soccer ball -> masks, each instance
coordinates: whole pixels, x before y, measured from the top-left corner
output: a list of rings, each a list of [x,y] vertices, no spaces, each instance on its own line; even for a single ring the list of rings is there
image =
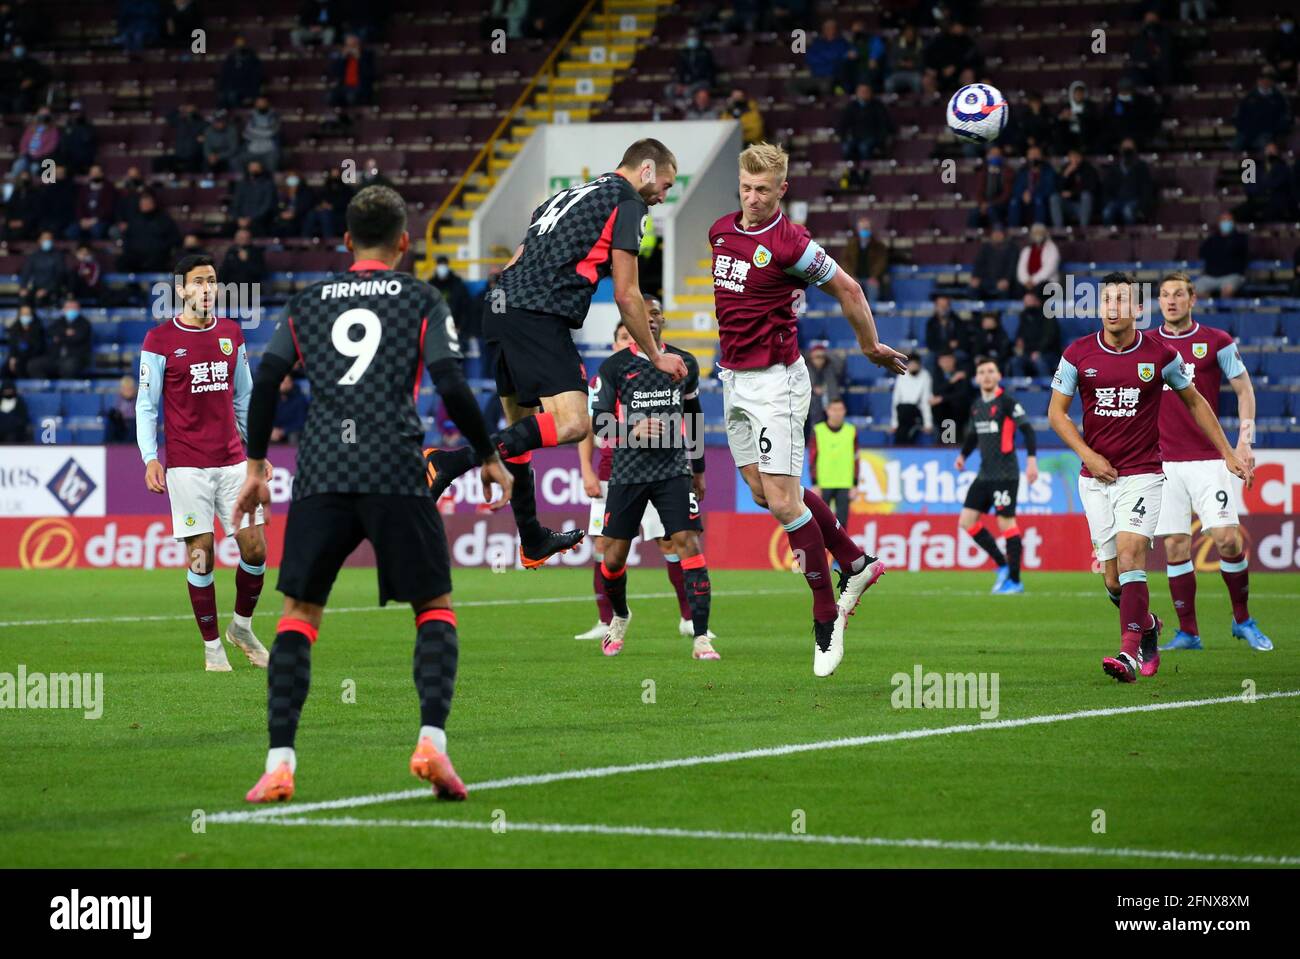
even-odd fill
[[[988,143],[996,140],[1005,128],[1007,123],[1009,108],[1000,91],[988,84],[976,83],[964,86],[957,91],[950,100],[947,107],[947,122],[950,129],[960,138],[976,143]]]

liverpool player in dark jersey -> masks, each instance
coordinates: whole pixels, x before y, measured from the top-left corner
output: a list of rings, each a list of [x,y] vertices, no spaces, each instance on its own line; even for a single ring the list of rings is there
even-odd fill
[[[1193,427],[1182,404],[1170,401],[1160,404],[1161,451],[1166,482],[1156,534],[1164,540],[1169,586],[1181,627],[1164,650],[1202,648],[1196,613],[1196,575],[1192,560],[1192,512],[1198,516],[1202,533],[1213,540],[1219,555],[1221,575],[1227,587],[1233,611],[1231,634],[1262,652],[1274,647],[1250,614],[1248,606],[1248,561],[1241,537],[1236,502],[1238,494],[1222,460],[1200,432]],[[1225,378],[1237,394],[1240,427],[1236,451],[1242,460],[1253,466],[1252,444],[1255,410],[1253,386],[1231,333],[1197,323],[1191,318],[1196,296],[1190,278],[1184,273],[1169,273],[1162,281],[1159,294],[1164,323],[1151,334],[1176,351],[1192,372],[1195,386],[1217,415],[1221,383]]]
[[[1015,433],[1018,428],[1023,435],[1027,453],[1026,480],[1031,487],[1038,478],[1035,433],[1021,404],[1000,386],[1001,374],[997,361],[989,357],[977,357],[975,373],[980,395],[973,404],[966,437],[954,467],[960,472],[965,468],[965,460],[979,445],[980,469],[968,491],[958,523],[988,554],[999,570],[991,592],[995,594],[1019,594],[1024,592],[1021,580],[1022,542],[1016,519],[1016,505],[1020,479],[1019,463],[1015,450]],[[990,530],[983,526],[983,515],[991,510],[997,514],[998,526],[1006,546],[1005,556],[998,547]]]
[[[1105,672],[1122,682],[1136,682],[1138,675],[1153,675],[1158,667],[1158,636],[1162,624],[1150,611],[1145,565],[1160,511],[1164,477],[1161,471],[1159,423],[1162,387],[1167,383],[1185,405],[1198,430],[1208,438],[1231,472],[1249,483],[1252,469],[1232,450],[1214,414],[1194,385],[1176,352],[1135,328],[1136,296],[1132,279],[1122,272],[1105,275],[1101,289],[1102,330],[1073,342],[1065,351],[1054,378],[1048,417],[1055,432],[1083,460],[1078,490],[1086,514],[1096,559],[1103,564],[1104,580],[1112,602],[1120,609],[1122,651],[1101,661]],[[1082,434],[1069,417],[1070,401],[1079,392],[1083,410]]]
[[[830,676],[843,658],[845,624],[863,595],[885,569],[854,542],[821,498],[799,484],[803,466],[805,426],[811,400],[810,377],[798,347],[796,309],[810,283],[836,298],[864,353],[873,363],[897,374],[906,370],[906,358],[878,340],[871,309],[858,281],[844,272],[802,225],[791,224],[779,205],[788,188],[788,156],[780,146],[756,142],[738,156],[741,209],[719,218],[710,226],[714,292],[721,356],[719,364],[729,448],[756,503],[769,510],[786,531],[790,547],[813,595],[814,675]],[[828,548],[841,568],[839,598],[831,586]]]
[[[679,381],[686,373],[679,357],[659,351],[651,334],[639,288],[637,259],[649,205],[661,203],[676,177],[676,158],[658,140],[646,139],[630,145],[617,169],[585,184],[558,192],[535,209],[525,236],[499,277],[497,287],[484,303],[484,338],[497,357],[496,383],[509,426],[492,438],[515,480],[511,503],[519,531],[521,564],[530,569],[541,567],[553,555],[574,547],[587,532],[580,528],[562,534],[542,527],[537,520],[530,451],[538,448],[579,442],[590,432],[585,371],[570,332],[584,323],[594,289],[603,277],[613,276],[615,301],[632,337],[651,365]],[[478,461],[471,447],[451,451],[427,450],[435,498]]]
[[[588,534],[593,537],[593,580],[599,619],[593,628],[574,637],[579,640],[604,639],[614,612],[605,591],[601,568],[607,543],[603,534],[609,481],[612,470],[613,446],[601,443],[598,460],[593,468],[592,459],[597,446],[596,438],[590,435],[579,443],[580,463],[585,493],[591,498]],[[671,538],[666,536],[662,522],[652,503],[646,503],[641,524],[641,537],[644,543],[655,542],[664,558],[666,573],[678,600],[680,618],[678,624],[678,634],[689,638],[695,636],[692,610],[686,589],[681,560]],[[693,476],[692,519],[697,521],[702,532],[701,502],[705,491],[704,460],[692,459]],[[652,330],[661,348],[664,319],[661,300],[653,296],[644,296]],[[613,350],[617,352],[634,344],[626,328],[621,322],[616,326]],[[593,375],[589,384],[589,402],[594,403],[599,386],[599,377]],[[684,397],[684,403],[698,404],[698,397]],[[706,637],[711,640],[718,638],[709,630]]]
[[[345,242],[356,258],[350,270],[311,285],[291,299],[255,375],[248,421],[248,476],[235,504],[235,524],[270,500],[263,469],[281,379],[300,361],[312,386],[312,405],[298,449],[298,468],[284,536],[284,556],[277,587],[286,597],[269,662],[268,726],[271,739],[264,774],[246,797],[251,802],[281,801],[293,797],[296,729],[310,683],[311,645],[316,641],[324,607],[340,567],[362,540],[369,540],[375,552],[381,605],[392,599],[411,603],[415,616],[414,680],[420,703],[420,728],[409,768],[442,798],[465,799],[467,794],[447,755],[445,724],[451,705],[458,655],[457,622],[451,606],[450,556],[442,524],[426,481],[416,400],[424,368],[428,370],[451,418],[483,459],[484,490],[498,483],[505,494],[492,507],[503,506],[512,481],[495,452],[474,396],[463,376],[453,317],[436,289],[395,269],[409,248],[405,204],[392,188],[373,184],[356,194],[347,207]]]
[[[613,613],[601,646],[606,657],[621,653],[630,619],[626,590],[626,559],[649,503],[655,508],[663,536],[669,538],[681,564],[693,625],[693,659],[719,660],[708,626],[711,588],[706,563],[699,544],[700,523],[697,497],[704,493],[703,416],[698,394],[700,369],[694,356],[671,345],[662,345],[663,351],[680,357],[688,372],[680,383],[651,365],[634,343],[608,357],[600,367],[592,407],[594,432],[614,445],[603,528],[605,550],[599,573]],[[652,319],[652,328],[658,341],[658,322]]]

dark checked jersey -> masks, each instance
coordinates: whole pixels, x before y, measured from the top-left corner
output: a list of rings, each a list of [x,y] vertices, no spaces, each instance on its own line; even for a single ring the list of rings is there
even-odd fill
[[[599,368],[592,405],[593,429],[600,433],[609,430],[615,422],[618,428],[609,481],[611,485],[648,483],[691,474],[687,446],[688,429],[682,404],[698,395],[699,381],[698,361],[693,355],[669,344],[663,344],[664,352],[679,356],[686,365],[687,376],[675,385],[669,376],[652,365],[634,345],[609,356]],[[651,442],[627,436],[636,422],[650,416],[662,419],[671,432]]]
[[[460,356],[453,319],[439,291],[408,274],[385,269],[376,261],[360,261],[350,272],[336,274],[301,291],[291,299],[267,349],[291,364],[301,358],[312,391],[306,424],[299,443],[293,500],[320,493],[364,493],[430,496],[422,445],[424,430],[415,403],[425,366],[440,359]]]
[[[1019,465],[1015,450],[1017,428],[1029,427],[1029,420],[1021,404],[1010,394],[999,387],[991,400],[984,401],[982,391],[973,404],[968,428],[971,432],[964,447],[973,449],[977,441],[980,454],[979,480],[1007,481],[1019,479]]]
[[[1065,350],[1053,380],[1053,389],[1067,396],[1080,395],[1083,411],[1083,438],[1089,447],[1109,461],[1119,476],[1161,473],[1159,420],[1163,386],[1167,384],[1176,391],[1189,387],[1192,381],[1176,351],[1139,330],[1132,344],[1121,352],[1106,346],[1101,331],[1076,340]],[[1080,474],[1091,477],[1085,465]]]
[[[1233,336],[1226,331],[1195,323],[1185,334],[1170,333],[1164,326],[1151,330],[1150,334],[1177,352],[1192,375],[1194,384],[1216,414],[1219,409],[1219,392],[1225,379],[1230,380],[1246,372]],[[1159,423],[1162,459],[1166,462],[1209,460],[1220,460],[1221,455],[1197,425],[1183,402],[1166,391],[1161,402]]]
[[[518,260],[500,274],[498,285],[504,292],[506,306],[563,316],[571,328],[580,328],[585,320],[592,295],[600,280],[610,275],[614,248],[638,254],[648,212],[645,202],[627,179],[616,173],[608,173],[596,179],[555,194],[534,210]]]

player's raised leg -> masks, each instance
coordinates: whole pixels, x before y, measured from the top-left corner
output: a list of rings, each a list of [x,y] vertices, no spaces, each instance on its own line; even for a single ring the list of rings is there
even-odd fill
[[[989,529],[984,525],[982,514],[972,507],[963,507],[959,516],[959,526],[986,552],[997,568],[997,575],[991,591],[997,593],[1009,577],[1009,569],[1006,558]],[[972,484],[973,493],[975,484]]]
[[[450,593],[430,600],[412,603],[417,631],[413,665],[413,676],[420,704],[420,725],[416,748],[409,763],[412,774],[431,783],[435,794],[440,799],[463,800],[467,798],[466,788],[454,770],[448,754],[445,728],[454,693],[458,661],[457,618],[450,606]]]

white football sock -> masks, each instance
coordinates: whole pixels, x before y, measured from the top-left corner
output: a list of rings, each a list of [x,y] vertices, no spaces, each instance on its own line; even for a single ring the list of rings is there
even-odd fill
[[[288,762],[291,772],[296,771],[296,757],[294,748],[290,747],[268,749],[265,772],[269,773],[274,771],[282,762]]]
[[[445,754],[447,750],[446,746],[447,740],[446,734],[444,730],[438,727],[430,726],[421,726],[417,741],[427,737],[432,739],[434,746],[441,752]]]
[[[221,642],[219,638],[209,641],[205,639],[204,643],[206,649],[213,650],[221,648]]]
[[[242,616],[237,613],[232,613],[232,622],[235,627],[245,630],[251,631],[251,625],[252,621],[251,617]]]

